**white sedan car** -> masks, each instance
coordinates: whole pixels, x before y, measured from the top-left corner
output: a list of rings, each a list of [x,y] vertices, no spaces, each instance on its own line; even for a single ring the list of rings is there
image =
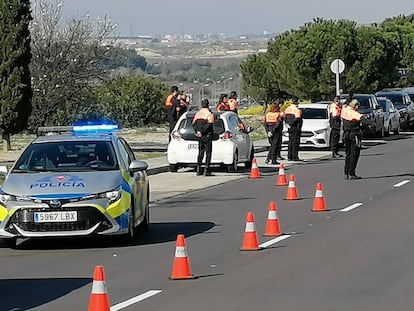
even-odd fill
[[[214,111],[215,120],[214,127],[214,133],[211,164],[216,165],[225,166],[229,172],[236,172],[238,163],[245,163],[245,168],[251,168],[254,155],[254,150],[253,143],[249,135],[253,128],[245,126],[236,113],[228,111],[219,113]],[[196,166],[198,153],[198,141],[196,137],[192,122],[194,116],[197,110],[190,110],[182,115],[176,124],[171,134],[171,139],[168,145],[167,151],[167,155],[170,171],[175,172],[182,167]]]
[[[300,146],[303,147],[328,148],[330,145],[330,138],[329,140],[331,129],[329,123],[329,118],[330,112],[329,110],[330,102],[317,102],[319,103],[299,104],[299,107],[302,111],[303,123],[300,141]],[[289,135],[287,126],[285,122],[283,131],[282,142],[284,144],[288,144],[289,140]],[[342,142],[342,126],[341,129],[340,142]]]

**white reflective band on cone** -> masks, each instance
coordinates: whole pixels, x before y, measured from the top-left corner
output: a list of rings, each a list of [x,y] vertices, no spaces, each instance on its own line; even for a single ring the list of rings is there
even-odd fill
[[[186,250],[186,248],[185,247],[177,246],[175,252],[175,256],[176,258],[180,258],[187,257]]]
[[[91,294],[106,294],[107,292],[105,281],[93,281],[92,290]]]
[[[252,168],[257,168],[257,163],[255,161],[252,165]]]
[[[279,175],[284,175],[284,168],[280,168],[279,171]]]
[[[296,186],[295,185],[294,181],[289,181],[288,187],[292,188]]]
[[[255,232],[255,226],[253,222],[246,222],[245,231],[246,232]]]
[[[276,219],[277,219],[277,212],[275,211],[269,211],[268,214],[268,219],[273,219],[271,220]]]
[[[315,198],[316,197],[323,197],[322,190],[316,190]]]

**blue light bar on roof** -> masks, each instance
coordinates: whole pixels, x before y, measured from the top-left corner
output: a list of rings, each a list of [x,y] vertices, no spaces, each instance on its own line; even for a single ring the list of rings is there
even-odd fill
[[[110,133],[114,131],[119,129],[119,128],[118,124],[114,123],[87,123],[81,124],[75,124],[71,130],[75,133],[83,134],[90,133]]]

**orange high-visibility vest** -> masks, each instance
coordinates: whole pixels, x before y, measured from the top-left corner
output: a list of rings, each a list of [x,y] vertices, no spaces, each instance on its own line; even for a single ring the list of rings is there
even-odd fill
[[[165,101],[165,107],[170,108],[172,107],[173,103],[174,96],[175,95],[171,94],[169,95],[168,95]]]
[[[231,111],[237,110],[238,107],[238,103],[234,98],[230,98],[228,101],[229,106]]]
[[[292,115],[297,119],[301,118],[302,114],[302,110],[301,110],[294,104],[292,104],[288,106],[285,111],[285,116],[290,115]]]
[[[335,118],[341,116],[341,107],[338,106],[337,103],[333,102],[330,106],[330,114],[332,118]]]
[[[269,112],[265,115],[264,120],[264,122],[267,124],[275,124],[279,122],[282,116],[283,115],[279,112]]]
[[[214,123],[214,116],[208,108],[203,108],[199,110],[195,115],[192,122],[193,124],[198,120],[204,120],[208,122],[206,123]]]

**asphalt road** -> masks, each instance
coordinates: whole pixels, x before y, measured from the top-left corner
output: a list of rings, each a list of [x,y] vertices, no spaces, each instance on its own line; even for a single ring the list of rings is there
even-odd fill
[[[290,310],[411,310],[414,303],[413,287],[414,275],[412,264],[414,256],[413,195],[413,162],[414,146],[412,137],[406,134],[403,139],[380,142],[367,142],[360,159],[357,172],[364,179],[352,181],[343,179],[343,159],[324,160],[289,167],[286,173],[295,175],[299,201],[285,201],[286,187],[275,187],[275,174],[265,174],[259,180],[245,178],[157,202],[151,209],[152,224],[149,232],[141,235],[133,246],[118,246],[116,240],[53,240],[31,241],[22,244],[20,249],[0,248],[0,310],[86,310],[90,296],[93,270],[96,265],[104,265],[112,310]],[[273,239],[263,237],[269,201],[276,201],[284,240],[272,244],[260,251],[248,252],[240,251],[247,212],[254,212],[260,244]],[[194,280],[174,281],[168,279],[172,270],[176,236],[181,233],[186,236],[187,248],[193,274],[200,278]],[[319,181],[324,185],[323,192],[329,211],[317,213],[311,211],[315,192],[315,186]],[[137,301],[124,309],[118,304],[134,297]]]

